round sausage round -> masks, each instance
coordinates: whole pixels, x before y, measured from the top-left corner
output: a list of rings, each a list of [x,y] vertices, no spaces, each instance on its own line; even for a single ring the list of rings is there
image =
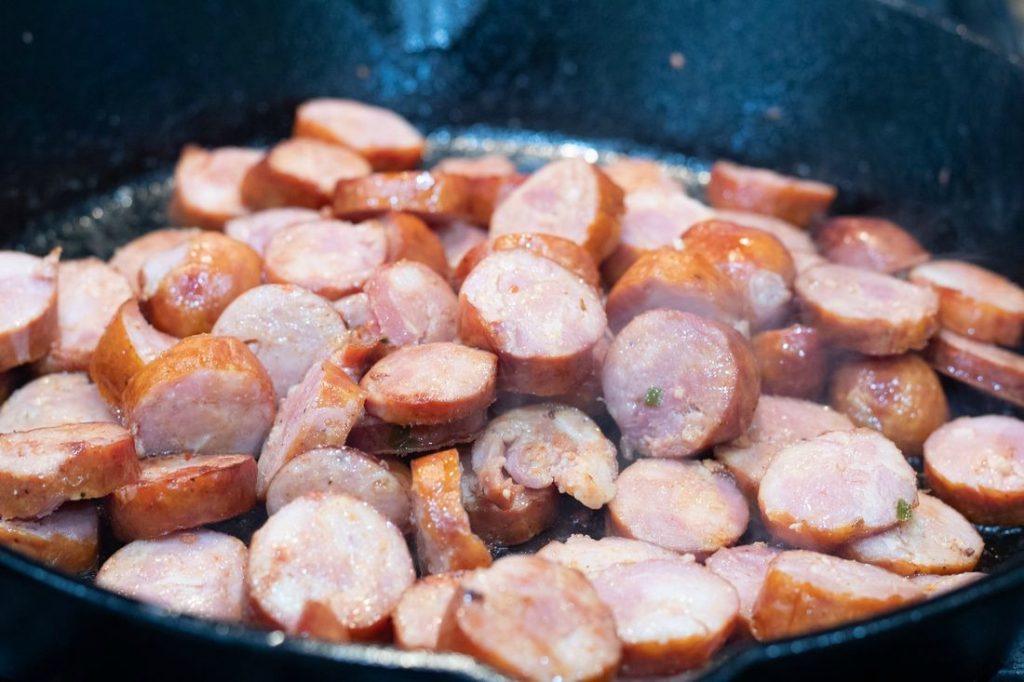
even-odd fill
[[[243,202],[241,188],[244,179],[249,170],[261,160],[263,154],[260,150],[230,147],[208,150],[192,145],[187,145],[182,151],[174,172],[173,192],[167,212],[173,223],[185,226],[194,226],[210,230],[221,230],[227,221],[248,212]]]
[[[891,274],[903,271],[927,261],[931,256],[914,237],[896,223],[880,218],[857,216],[839,216],[828,220],[815,232],[814,239],[822,254],[829,260],[835,263]]]
[[[837,195],[836,187],[824,183],[787,176],[770,170],[745,166],[722,160],[712,166],[710,180],[706,190],[708,202],[715,208],[745,210],[770,215],[800,226],[805,227],[827,210]]]
[[[262,209],[285,206],[316,208],[327,205],[332,199],[335,185],[339,180],[369,175],[372,169],[369,163],[359,155],[341,146],[310,138],[292,138],[280,142],[273,146],[259,162],[248,170],[241,185],[241,192],[244,203],[251,208]]]
[[[109,265],[123,275],[136,295],[140,295],[140,275],[144,265],[151,257],[161,253],[171,251],[200,234],[200,230],[193,228],[165,228],[146,233],[117,248],[109,261]],[[239,218],[240,221],[248,218]],[[248,240],[239,239],[244,242]]]
[[[296,111],[293,135],[299,138],[306,137],[320,139],[349,148],[367,160],[375,170],[396,170],[416,167],[420,162],[425,144],[423,137],[409,122],[396,113],[386,109],[351,100],[327,98],[318,98],[305,101]]]
[[[0,372],[38,359],[48,352],[58,333],[58,312],[57,299],[59,250],[44,258],[16,252],[0,251],[0,299],[6,303],[0,317]]]
[[[458,299],[445,279],[427,266],[413,261],[404,260],[379,268],[364,284],[370,316],[378,332],[386,339],[386,343],[393,346],[402,346],[455,341],[457,334]]]
[[[57,373],[37,378],[17,390],[0,406],[0,432],[26,431],[31,429],[89,422],[105,422],[116,423],[116,418],[99,394],[97,387],[89,382],[88,376],[83,373]]]
[[[426,221],[442,223],[470,218],[471,183],[468,179],[458,176],[422,171],[375,173],[366,177],[340,180],[336,185],[332,206],[333,214],[341,219],[357,221],[375,217],[390,211],[399,211],[411,214]]]

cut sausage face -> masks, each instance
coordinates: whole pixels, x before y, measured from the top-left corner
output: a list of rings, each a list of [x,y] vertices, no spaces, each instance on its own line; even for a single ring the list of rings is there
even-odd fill
[[[403,649],[418,650],[437,650],[439,636],[443,621],[449,609],[452,600],[458,590],[460,576],[455,574],[440,574],[423,577],[404,592],[395,609],[392,617],[396,644]]]
[[[310,138],[294,138],[280,142],[271,148],[263,159],[249,170],[242,183],[241,192],[245,204],[252,208],[266,208],[286,206],[317,208],[328,204],[332,200],[334,188],[338,180],[365,176],[371,173],[372,169],[369,163],[359,155],[341,146]]]
[[[50,427],[0,435],[0,518],[35,518],[50,513],[66,501],[103,497],[119,487],[135,480],[140,472],[130,433],[118,425],[106,423],[84,423]]]
[[[974,523],[1015,526],[1024,524],[1024,422],[1011,417],[990,415],[979,417],[963,417],[952,421],[933,432],[924,445],[924,474],[935,495],[948,503]]]
[[[603,572],[614,567],[658,560],[683,561],[692,561],[693,557],[689,555],[682,555],[654,544],[643,541],[609,536],[597,539],[585,535],[573,534],[564,542],[551,541],[536,553],[538,557],[579,571],[590,580],[594,580]]]
[[[73,503],[64,505],[55,511],[37,520],[15,519],[0,521],[0,544],[14,551],[30,557],[50,567],[70,573],[80,573],[91,570],[96,564],[98,555],[99,533],[99,522],[96,507],[91,503]]]
[[[355,101],[342,99],[319,98],[306,101],[298,107],[295,118],[294,137],[319,139],[349,148],[367,160],[375,170],[396,170],[416,167],[421,159],[425,143],[423,138],[411,124],[398,114],[389,110]]]
[[[207,529],[180,533],[154,540],[140,540],[129,543],[116,552],[103,564],[96,579],[98,585],[123,595],[179,613],[223,621],[241,621],[244,613],[244,579],[247,557],[246,547],[239,539]]]
[[[881,358],[867,358],[850,360],[839,367],[832,376],[829,394],[832,407],[849,417],[855,424],[877,430],[894,442],[903,453],[909,456],[919,455],[925,439],[949,419],[949,411],[943,388],[935,372],[917,355],[905,354]]]
[[[43,259],[23,253],[2,251],[0,255],[0,299],[5,302],[4,309],[0,317],[0,372],[38,359],[48,352],[59,331],[57,297],[59,252],[55,252]]]
[[[714,462],[678,461],[649,459],[636,461],[624,470],[618,478],[616,496],[608,505],[608,526],[611,534],[646,541],[677,552],[694,554],[700,559],[721,548],[735,543],[746,530],[749,519],[747,502],[733,480],[721,466]]]
[[[246,512],[256,505],[256,463],[251,455],[199,455],[183,454],[145,459],[142,463],[139,479],[114,491],[108,506],[112,528],[116,537],[123,541],[154,538],[174,531],[188,529],[228,519]]]
[[[319,212],[311,209],[297,208],[275,208],[259,211],[233,219],[226,224],[224,231],[227,236],[246,244],[263,258],[268,242],[281,230],[292,225],[320,220],[322,216]]]
[[[131,378],[140,370],[164,351],[176,344],[178,339],[153,328],[142,314],[137,301],[133,299],[125,302],[117,311],[98,341],[89,366],[89,375],[104,400],[114,407],[120,407],[124,390]]]
[[[462,501],[468,515],[472,531],[486,542],[509,546],[525,543],[553,525],[557,518],[559,503],[559,494],[554,486],[537,489],[515,486],[510,487],[510,498],[499,505],[492,502],[484,495],[477,477],[472,469],[471,454],[461,455],[462,473]]]
[[[384,228],[387,245],[387,262],[392,263],[405,260],[421,263],[435,272],[441,277],[447,279],[449,275],[449,268],[443,244],[437,234],[422,220],[410,214],[397,212],[390,212],[375,221],[368,221],[369,224],[378,224]]]
[[[347,336],[346,325],[330,302],[297,285],[271,285],[257,286],[235,299],[222,313],[212,331],[213,335],[234,337],[246,344],[271,376],[277,398],[282,400],[291,387],[299,383],[310,367],[343,342]]]
[[[376,173],[362,178],[344,179],[336,184],[332,208],[334,213],[339,219],[356,221],[368,219],[392,211],[409,213],[426,221],[440,223],[470,218],[471,183],[464,177],[422,171]]]
[[[411,474],[407,465],[396,460],[377,458],[350,447],[313,449],[298,455],[288,462],[273,478],[266,495],[267,513],[273,514],[293,500],[311,493],[343,493],[369,504],[404,533],[411,528],[410,521],[411,506],[410,499]]]
[[[274,420],[276,402],[270,377],[254,355],[242,342],[234,338],[197,335],[182,340],[137,372],[128,383],[123,395],[123,410],[125,422],[130,428],[140,455],[170,454],[188,452],[200,454],[235,453],[257,453]]]
[[[744,166],[727,161],[718,161],[712,166],[710,181],[706,189],[708,201],[713,207],[723,209],[736,209],[770,215],[806,228],[814,219],[825,213],[837,195],[836,187],[824,183],[783,175],[770,170]]]
[[[459,334],[464,343],[496,352],[499,359],[499,379],[502,390],[545,396],[571,392],[590,375],[593,369],[593,348],[605,334],[606,320],[603,308],[595,290],[555,262],[523,249],[494,252],[471,271],[459,293]]]
[[[363,378],[360,385],[366,392],[366,409],[369,414],[392,424],[407,425],[424,425],[450,423],[483,411],[494,401],[497,358],[490,353],[452,343],[433,343],[398,349],[375,364]]]
[[[615,481],[618,471],[615,447],[588,416],[575,408],[549,403],[511,410],[492,421],[473,447],[473,466],[485,498],[503,508],[513,501],[516,485],[538,490],[555,484],[561,493],[570,494],[590,509],[600,509],[615,496]]]
[[[330,300],[334,300],[358,291],[374,270],[385,262],[387,255],[386,234],[377,223],[359,225],[333,220],[320,220],[290,226],[283,229],[270,240],[266,248],[264,266],[268,281],[275,283],[288,283],[298,285]]]
[[[727,581],[695,563],[678,560],[652,560],[611,567],[592,579],[594,587],[603,601],[611,608],[623,648],[622,674],[632,676],[667,675],[700,667],[723,645],[733,630],[738,615],[739,603],[735,590]]]
[[[919,265],[912,270],[909,277],[912,282],[933,288],[939,298],[939,316],[942,327],[982,342],[990,342],[1011,347],[1019,344],[1024,336],[1024,289],[1013,282],[989,270],[962,261],[940,260]]]
[[[380,333],[390,345],[401,346],[454,341],[457,335],[458,299],[445,279],[428,267],[418,262],[404,260],[380,268],[366,281],[364,288],[371,317]]]
[[[491,555],[483,541],[472,532],[468,516],[462,502],[461,469],[458,452],[452,449],[414,459],[411,464],[412,480],[412,506],[418,558],[425,573],[432,574],[491,566]]]
[[[247,209],[243,202],[241,187],[246,174],[261,160],[263,154],[260,150],[230,147],[208,150],[188,144],[182,151],[174,173],[174,188],[168,213],[172,221],[178,225],[199,227],[210,230],[220,230],[228,220],[246,213]]]
[[[745,493],[752,496],[756,495],[762,477],[777,452],[786,446],[833,431],[852,430],[855,426],[846,416],[829,408],[809,401],[775,396],[761,396],[749,428],[743,435],[733,441],[716,446],[714,450],[715,459],[725,465]]]
[[[298,455],[309,450],[344,446],[351,430],[363,415],[365,394],[348,375],[338,359],[339,351],[329,357],[312,365],[301,382],[291,389],[281,404],[276,418],[260,454],[258,490],[260,497],[265,497],[269,484],[284,465]]]
[[[891,355],[925,347],[928,340],[938,329],[938,298],[930,289],[912,284],[881,273],[834,264],[825,264],[809,268],[798,275],[795,286],[804,320],[808,324],[817,328],[836,345],[870,355]]]
[[[464,221],[454,221],[438,227],[435,232],[441,241],[450,268],[453,272],[459,265],[467,252],[477,245],[487,241],[488,237],[487,231],[481,228]]]
[[[647,159],[623,157],[604,165],[602,169],[609,178],[627,194],[642,191],[656,191],[666,194],[685,194],[685,190],[681,184],[670,176],[666,167],[659,162]]]
[[[40,373],[87,370],[94,351],[101,336],[121,305],[133,297],[133,292],[127,280],[118,272],[100,260],[93,258],[62,262],[59,266],[57,315],[58,319],[58,330],[55,340],[48,353],[36,363],[35,368]]]
[[[927,261],[930,255],[913,236],[897,224],[885,219],[855,216],[840,216],[828,220],[815,234],[815,241],[822,254],[832,262],[889,274],[900,272]]]
[[[94,385],[89,382],[88,376],[83,373],[57,373],[35,379],[14,392],[0,408],[0,432],[26,431],[31,429],[89,422],[107,422],[116,423],[116,419]]]
[[[257,616],[266,623],[292,633],[309,621],[309,608],[320,611],[316,628],[306,628],[306,634],[335,638],[338,631],[353,639],[370,639],[381,633],[401,595],[416,580],[411,557],[401,532],[369,505],[346,495],[327,495],[315,493],[293,501],[276,512],[252,537],[246,581],[250,602]]]
[[[932,367],[943,374],[1003,400],[1024,407],[1024,357],[991,344],[981,343],[942,329],[932,340],[925,354]]]
[[[906,579],[879,568],[810,551],[787,551],[773,559],[753,611],[753,632],[756,638],[763,641],[795,636],[821,630],[888,611],[921,600],[924,596],[923,590]]]
[[[487,409],[482,409],[451,422],[427,425],[402,425],[390,423],[369,415],[364,416],[353,428],[346,444],[371,454],[407,456],[415,453],[435,451],[475,440],[487,424]]]
[[[753,609],[768,573],[770,563],[782,550],[759,543],[753,544],[720,549],[706,560],[705,565],[708,569],[731,584],[736,591],[739,601],[739,623],[746,634],[750,634]]]
[[[201,233],[198,229],[165,228],[142,235],[117,248],[109,261],[109,265],[123,275],[136,295],[140,294],[140,274],[145,263],[154,255],[173,250]]]
[[[583,246],[598,264],[611,254],[620,236],[620,219],[623,209],[623,192],[598,168],[580,159],[565,159],[550,163],[534,173],[497,206],[491,219],[490,232],[492,237],[504,234],[538,232],[561,236]]]
[[[910,519],[887,531],[854,542],[844,548],[843,555],[861,562],[875,565],[901,575],[928,574],[954,574],[972,570],[977,564],[984,548],[984,542],[972,525],[958,512],[938,499],[922,493],[919,497],[919,506],[913,510]]]
[[[533,680],[565,679],[580,680],[609,680],[620,663],[621,650],[612,613],[586,579],[578,572],[535,557],[509,556],[498,561],[489,569],[474,572],[463,578],[443,624],[439,644],[444,649],[466,653],[512,677]]]
[[[763,393],[812,400],[820,396],[827,378],[829,356],[828,349],[820,332],[813,328],[797,324],[785,328],[764,331],[754,336],[751,341],[758,365]]]
[[[600,276],[592,258],[581,246],[567,239],[553,235],[538,233],[528,233],[524,234],[511,233],[498,236],[489,242],[483,243],[468,251],[456,269],[454,279],[458,288],[472,270],[485,258],[494,252],[515,249],[523,249],[552,260],[576,275],[585,282],[596,289],[600,289]]]
[[[850,431],[835,431],[790,445],[778,451],[765,472],[758,491],[758,502],[763,520],[773,535],[794,546],[807,548],[832,547],[891,528],[911,514],[917,505],[916,474],[893,443],[871,429],[860,428]]]
[[[716,443],[728,441],[743,434],[751,422],[760,392],[755,360],[747,342],[735,331],[703,317],[673,310],[654,310],[636,317],[615,339],[604,362],[602,382],[608,410],[622,432],[624,449],[655,457],[686,457],[699,452]]]

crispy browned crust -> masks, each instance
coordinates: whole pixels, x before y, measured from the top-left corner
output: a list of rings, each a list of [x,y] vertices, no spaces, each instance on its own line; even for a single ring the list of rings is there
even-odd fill
[[[974,352],[973,349],[956,344],[955,336],[950,332],[943,331],[933,338],[924,355],[933,368],[944,375],[962,382],[989,394],[1024,408],[1024,358],[1007,350],[992,348],[998,357],[993,358]]]
[[[410,213],[429,222],[441,222],[469,218],[470,182],[464,177],[422,171],[406,171],[402,172],[375,173],[365,177],[339,180],[336,186],[332,206],[335,215],[340,219],[357,221],[377,216],[392,211]]]
[[[752,347],[759,367],[762,391],[767,394],[814,400],[820,398],[828,373],[829,352],[819,332],[814,328],[801,325],[793,325],[785,328],[761,332],[752,338]]]
[[[51,293],[47,303],[37,316],[25,323],[23,327],[8,333],[0,334],[0,371],[4,371],[41,358],[49,351],[59,332],[57,304],[57,284],[60,249],[56,249],[43,258],[37,275],[52,282]]]
[[[389,212],[380,219],[384,227],[387,238],[388,262],[396,262],[403,259],[422,263],[447,280],[449,276],[449,266],[441,239],[421,220],[412,214],[397,212]]]
[[[739,176],[747,167],[725,161],[718,161],[713,165],[706,193],[708,203],[715,208],[745,210],[774,216],[801,227],[806,227],[816,218],[825,213],[837,195],[836,187],[822,187],[810,184],[797,178],[788,178],[792,181],[781,187],[765,185],[758,182],[757,178]]]

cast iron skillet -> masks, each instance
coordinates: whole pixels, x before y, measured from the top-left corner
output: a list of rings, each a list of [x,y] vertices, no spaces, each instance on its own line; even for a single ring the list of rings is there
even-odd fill
[[[825,179],[843,188],[843,209],[882,214],[904,221],[936,253],[968,254],[1020,281],[1024,251],[1024,68],[970,36],[916,14],[901,4],[839,0],[748,0],[623,2],[362,0],[343,2],[68,2],[9,2],[0,7],[0,86],[6,97],[0,116],[0,237],[6,244],[40,252],[59,239],[70,256],[109,255],[113,240],[160,225],[165,218],[136,192],[106,196],[122,208],[118,220],[108,220],[85,200],[134,180],[136,190],[163,178],[183,143],[228,144],[286,136],[295,103],[310,96],[335,93],[398,109],[428,131],[447,125],[537,131],[537,141],[564,134],[703,159],[725,157]],[[458,656],[403,653],[382,648],[328,645],[163,614],[0,550],[0,677],[67,679],[120,675],[149,679],[324,677],[420,679],[450,675],[487,680],[493,674]],[[771,644],[730,647],[702,673],[707,680],[777,677],[844,679],[982,678],[995,670],[1021,625],[1024,602],[1024,542],[1019,531],[987,532],[992,576],[964,590],[890,615],[825,633]],[[954,406],[965,414],[1008,411],[1004,405],[949,385]]]

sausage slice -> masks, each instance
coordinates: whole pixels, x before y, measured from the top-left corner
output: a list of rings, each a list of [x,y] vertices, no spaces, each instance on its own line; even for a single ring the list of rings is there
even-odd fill
[[[389,212],[369,224],[380,224],[384,229],[387,245],[387,262],[393,263],[404,259],[421,263],[446,279],[449,275],[449,268],[444,248],[440,238],[424,221],[411,214],[398,212]]]
[[[97,343],[89,367],[89,375],[103,399],[116,408],[120,407],[124,390],[131,378],[160,354],[177,343],[178,339],[153,328],[143,315],[136,300],[132,299],[126,302],[118,309]]]
[[[666,194],[684,194],[685,190],[681,184],[670,175],[665,165],[649,159],[622,157],[604,165],[602,169],[608,177],[628,195],[640,191],[656,191]]]
[[[267,208],[289,206],[316,208],[327,205],[332,200],[334,188],[338,180],[369,175],[372,169],[369,163],[359,155],[341,146],[320,140],[300,137],[285,140],[274,145],[258,163],[249,169],[241,185],[241,191],[244,203],[251,208]]]
[[[123,275],[137,296],[140,292],[140,274],[145,263],[155,255],[173,250],[202,232],[196,228],[165,228],[146,233],[117,248],[109,261],[109,265]]]
[[[764,523],[776,537],[792,545],[805,548],[832,547],[891,528],[912,513],[918,502],[915,472],[892,442],[871,429],[860,428],[848,431],[835,431],[790,445],[777,452],[765,471],[758,490],[758,503]]]
[[[490,225],[491,237],[504,234],[537,232],[557,235],[578,243],[586,249],[597,264],[611,254],[620,237],[620,219],[623,209],[623,192],[598,168],[580,159],[563,159],[548,164],[533,174],[494,210]]]
[[[1007,416],[989,415],[980,417],[961,417],[937,429],[924,443],[924,474],[934,493],[974,523],[1015,526],[1024,524],[1024,421]]]
[[[487,423],[487,409],[482,409],[451,422],[427,425],[402,425],[390,423],[367,414],[355,425],[349,435],[347,444],[370,454],[407,456],[415,453],[436,451],[475,440]]]
[[[829,184],[787,176],[770,170],[745,166],[722,160],[712,166],[710,180],[706,190],[708,202],[715,208],[743,210],[770,215],[805,228],[816,218],[824,214],[837,196],[837,188]]]
[[[457,220],[469,219],[470,215],[471,186],[468,179],[458,176],[422,171],[406,171],[402,172],[375,173],[365,177],[339,180],[335,188],[332,210],[339,219],[357,221],[375,217],[391,211],[398,211],[411,214],[426,221],[442,223]]]
[[[187,144],[182,151],[174,171],[173,192],[167,213],[174,224],[186,226],[194,226],[210,230],[221,230],[227,221],[248,212],[243,201],[241,187],[246,174],[262,159],[263,153],[259,150],[234,147],[226,147],[210,150]]]
[[[266,245],[277,232],[291,225],[319,220],[322,216],[320,212],[310,209],[290,207],[266,209],[235,218],[227,222],[224,229],[225,234],[229,237],[246,244],[262,257],[265,253]]]
[[[451,602],[459,588],[460,575],[449,573],[426,576],[418,580],[403,593],[393,613],[393,622],[395,642],[401,649],[420,650],[437,650],[442,623],[450,607]]]
[[[108,423],[84,423],[50,427],[0,435],[0,519],[42,517],[55,510],[65,501],[103,497],[119,487],[135,480],[139,474],[139,466],[131,436],[123,427]]]
[[[747,342],[735,331],[721,324],[690,313],[662,309],[649,311],[637,317],[615,338],[605,360],[602,375],[603,390],[609,412],[621,430],[626,453],[636,451],[652,457],[687,457],[699,452],[714,444],[731,440],[745,432],[751,421],[760,391],[755,360]]]
[[[821,394],[827,379],[829,355],[823,336],[817,329],[798,324],[780,329],[766,330],[755,335],[751,340],[752,346],[758,365],[763,393],[789,397],[816,400]]]
[[[738,624],[745,634],[750,634],[753,609],[766,578],[771,561],[782,551],[761,543],[720,549],[705,560],[705,566],[711,571],[731,584],[736,591],[739,601]]]
[[[482,243],[469,250],[458,265],[454,275],[455,284],[458,288],[471,271],[485,258],[494,252],[515,249],[524,249],[552,260],[576,275],[585,282],[596,289],[600,289],[600,276],[592,258],[581,246],[565,238],[543,233],[528,233],[522,234],[510,233],[497,236],[491,241]]]
[[[552,541],[536,552],[538,557],[579,571],[590,580],[597,578],[601,573],[613,567],[657,560],[670,560],[674,561],[693,560],[692,556],[679,554],[663,547],[639,540],[609,536],[598,539],[579,534],[573,534],[563,542]]]
[[[59,330],[57,301],[59,252],[55,252],[44,258],[18,252],[0,251],[0,299],[5,302],[4,309],[0,316],[0,372],[38,359],[47,353]]]
[[[894,222],[881,218],[854,216],[839,216],[828,220],[815,232],[814,239],[822,254],[829,260],[835,263],[891,274],[903,271],[927,261],[931,256],[913,236]]]
[[[942,329],[932,340],[924,355],[934,369],[943,374],[1003,400],[1024,407],[1024,357],[991,344],[981,343]]]
[[[25,431],[38,428],[90,422],[105,422],[116,423],[116,418],[101,397],[95,385],[91,384],[85,373],[57,373],[35,379],[14,392],[0,408],[0,432]]]
[[[939,316],[941,325],[945,328],[980,342],[990,342],[1011,347],[1019,345],[1024,335],[1024,289],[1013,282],[993,272],[966,262],[950,260],[940,260],[918,265],[908,275],[912,282],[933,288],[939,298]]]
[[[138,539],[147,539],[228,519],[246,512],[256,505],[256,462],[251,455],[202,455],[183,454],[149,458],[142,461],[139,479],[115,490],[108,505],[112,529],[116,537],[125,542]]]
[[[141,369],[129,380],[123,395],[123,416],[135,439],[136,447],[140,455],[168,454],[190,452],[199,454],[236,453],[257,453],[274,420],[275,398],[271,379],[256,357],[241,341],[227,337],[197,335],[182,340]]]
[[[91,570],[96,564],[98,556],[99,532],[99,519],[95,505],[89,503],[70,503],[39,519],[20,519],[0,520],[0,544],[14,551],[30,557],[50,567],[70,573],[81,573]]]
[[[467,453],[461,456],[462,472],[462,501],[468,515],[472,531],[484,541],[505,546],[513,546],[527,542],[555,524],[557,517],[560,497],[554,485],[536,489],[519,485],[510,487],[510,498],[499,505],[489,500],[484,493],[472,466],[471,455]]]
[[[826,264],[809,268],[798,275],[795,285],[805,323],[816,328],[837,345],[869,355],[891,355],[925,347],[928,340],[938,329],[938,298],[930,289],[909,283],[884,274],[842,265]]]
[[[378,269],[366,282],[364,286],[369,312],[376,328],[389,345],[401,346],[454,341],[457,336],[458,299],[445,279],[422,263],[407,260],[403,260]]]
[[[416,167],[420,162],[425,144],[421,135],[409,122],[393,111],[351,100],[324,98],[309,99],[299,106],[296,112],[293,135],[299,138],[307,137],[319,139],[349,148],[367,160],[375,170],[397,170]]]
[[[512,677],[535,680],[561,679],[582,680],[609,680],[617,669],[621,656],[621,645],[617,636],[613,615],[587,580],[578,572],[535,557],[509,556],[498,561],[489,569],[473,572],[463,578],[442,626],[439,647],[468,654]]]
[[[795,636],[821,630],[888,611],[921,600],[924,596],[923,590],[906,579],[879,568],[814,552],[798,550],[783,552],[772,561],[753,611],[752,628],[754,636],[763,641]]]
[[[458,451],[452,449],[415,459],[411,462],[412,482],[412,507],[416,536],[417,555],[424,572],[431,574],[491,566],[491,553],[482,540],[473,533],[461,496],[461,468]]]
[[[523,249],[493,252],[471,271],[459,293],[459,332],[463,343],[496,352],[499,360],[499,382],[502,390],[545,396],[571,392],[590,375],[593,369],[593,349],[606,332],[606,317],[599,297],[594,289],[553,261]]]
[[[217,532],[201,529],[176,534],[153,540],[140,540],[129,543],[116,552],[103,564],[96,578],[97,585],[129,597],[179,613],[223,621],[239,621],[243,618],[245,597],[244,580],[247,558],[246,546],[237,538]]]

